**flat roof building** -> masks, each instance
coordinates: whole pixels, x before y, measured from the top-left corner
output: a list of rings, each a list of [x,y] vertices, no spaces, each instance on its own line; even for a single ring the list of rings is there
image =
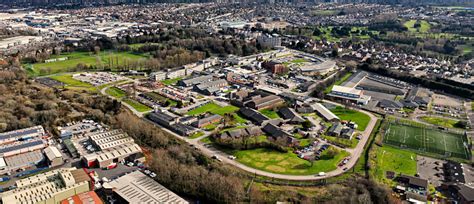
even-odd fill
[[[48,146],[48,147],[44,149],[44,154],[45,154],[47,159],[48,159],[49,164],[51,167],[55,167],[63,164],[64,162],[62,156],[62,155],[58,149],[54,146]]]
[[[31,138],[44,136],[45,132],[42,126],[36,126],[28,128],[1,133],[0,134],[0,144],[2,144],[14,142],[19,140],[20,139],[26,139]]]
[[[0,194],[3,203],[37,203],[41,204],[52,203],[59,203],[63,200],[74,195],[85,192],[90,191],[90,178],[83,169],[69,168],[61,168],[42,173],[16,181],[17,188]]]
[[[338,98],[345,100],[347,100],[360,104],[366,105],[372,97],[365,95],[363,95],[363,91],[355,88],[348,87],[336,85],[334,85],[329,95],[330,96]]]
[[[119,197],[119,201],[126,203],[173,203],[185,204],[190,203],[182,198],[166,188],[151,178],[139,171],[135,171],[133,172],[106,183],[105,182],[103,186],[106,190],[110,190]]]

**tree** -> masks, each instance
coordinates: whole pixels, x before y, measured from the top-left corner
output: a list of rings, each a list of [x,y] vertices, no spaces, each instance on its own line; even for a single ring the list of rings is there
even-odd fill
[[[312,125],[310,121],[309,120],[305,120],[302,124],[302,125],[305,130],[309,130],[307,129],[311,128]]]

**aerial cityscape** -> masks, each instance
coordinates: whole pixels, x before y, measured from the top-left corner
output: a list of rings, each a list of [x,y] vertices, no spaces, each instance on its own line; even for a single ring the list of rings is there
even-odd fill
[[[274,0],[242,1],[80,0],[0,0],[0,203],[88,204],[123,203],[474,203],[474,68],[474,0],[341,0],[289,1]]]

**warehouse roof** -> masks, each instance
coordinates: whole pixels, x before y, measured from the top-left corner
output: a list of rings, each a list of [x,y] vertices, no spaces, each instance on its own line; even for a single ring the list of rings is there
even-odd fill
[[[121,197],[125,200],[130,203],[188,203],[188,202],[163,186],[151,178],[139,171],[135,171],[117,179],[104,184],[104,188],[113,189],[115,193]]]
[[[32,140],[34,141],[29,141],[16,144],[18,145],[13,145],[2,148],[0,148],[0,154],[8,152],[22,149],[32,147],[34,146],[43,144],[44,146],[44,142],[41,140]]]
[[[20,137],[25,135],[34,134],[43,134],[44,132],[44,130],[42,126],[35,126],[33,127],[28,128],[12,131],[8,132],[0,133],[0,140],[4,140],[4,139]]]
[[[336,85],[334,85],[331,91],[332,92],[349,93],[347,94],[361,95],[362,91],[354,88],[342,86]]]
[[[330,121],[335,119],[339,120],[339,118],[333,113],[323,105],[319,103],[314,103],[316,104],[312,104],[311,107],[312,108],[317,112],[323,117],[327,120]]]
[[[48,146],[48,147],[44,149],[44,153],[45,153],[47,158],[50,160],[52,160],[56,158],[61,158],[62,156],[58,149],[56,147],[52,146]]]

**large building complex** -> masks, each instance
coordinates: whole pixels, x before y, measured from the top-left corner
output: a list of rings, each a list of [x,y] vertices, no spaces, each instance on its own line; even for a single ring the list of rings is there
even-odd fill
[[[188,203],[188,202],[163,186],[151,178],[139,171],[134,171],[115,180],[108,182],[103,185],[106,190],[111,191],[119,198],[119,203],[167,203],[184,204]]]
[[[80,193],[86,192],[91,190],[90,186],[91,178],[81,169],[69,168],[62,168],[35,175],[27,178],[16,181],[17,188],[0,194],[3,204],[12,203],[35,203],[42,204],[51,203],[53,204],[58,203],[67,198]]]
[[[134,140],[121,130],[114,130],[106,132],[100,132],[90,133],[85,136],[87,140],[83,140],[80,142],[76,140],[74,143],[75,147],[82,156],[82,158],[85,163],[87,167],[93,167],[97,166],[101,168],[104,168],[115,163],[125,160],[134,161],[143,158],[142,150],[134,141]]]
[[[357,104],[361,104],[365,105],[370,101],[371,97],[372,96],[364,95],[362,90],[359,90],[354,88],[336,85],[334,85],[329,95],[330,96],[341,99],[346,101],[350,101]]]

